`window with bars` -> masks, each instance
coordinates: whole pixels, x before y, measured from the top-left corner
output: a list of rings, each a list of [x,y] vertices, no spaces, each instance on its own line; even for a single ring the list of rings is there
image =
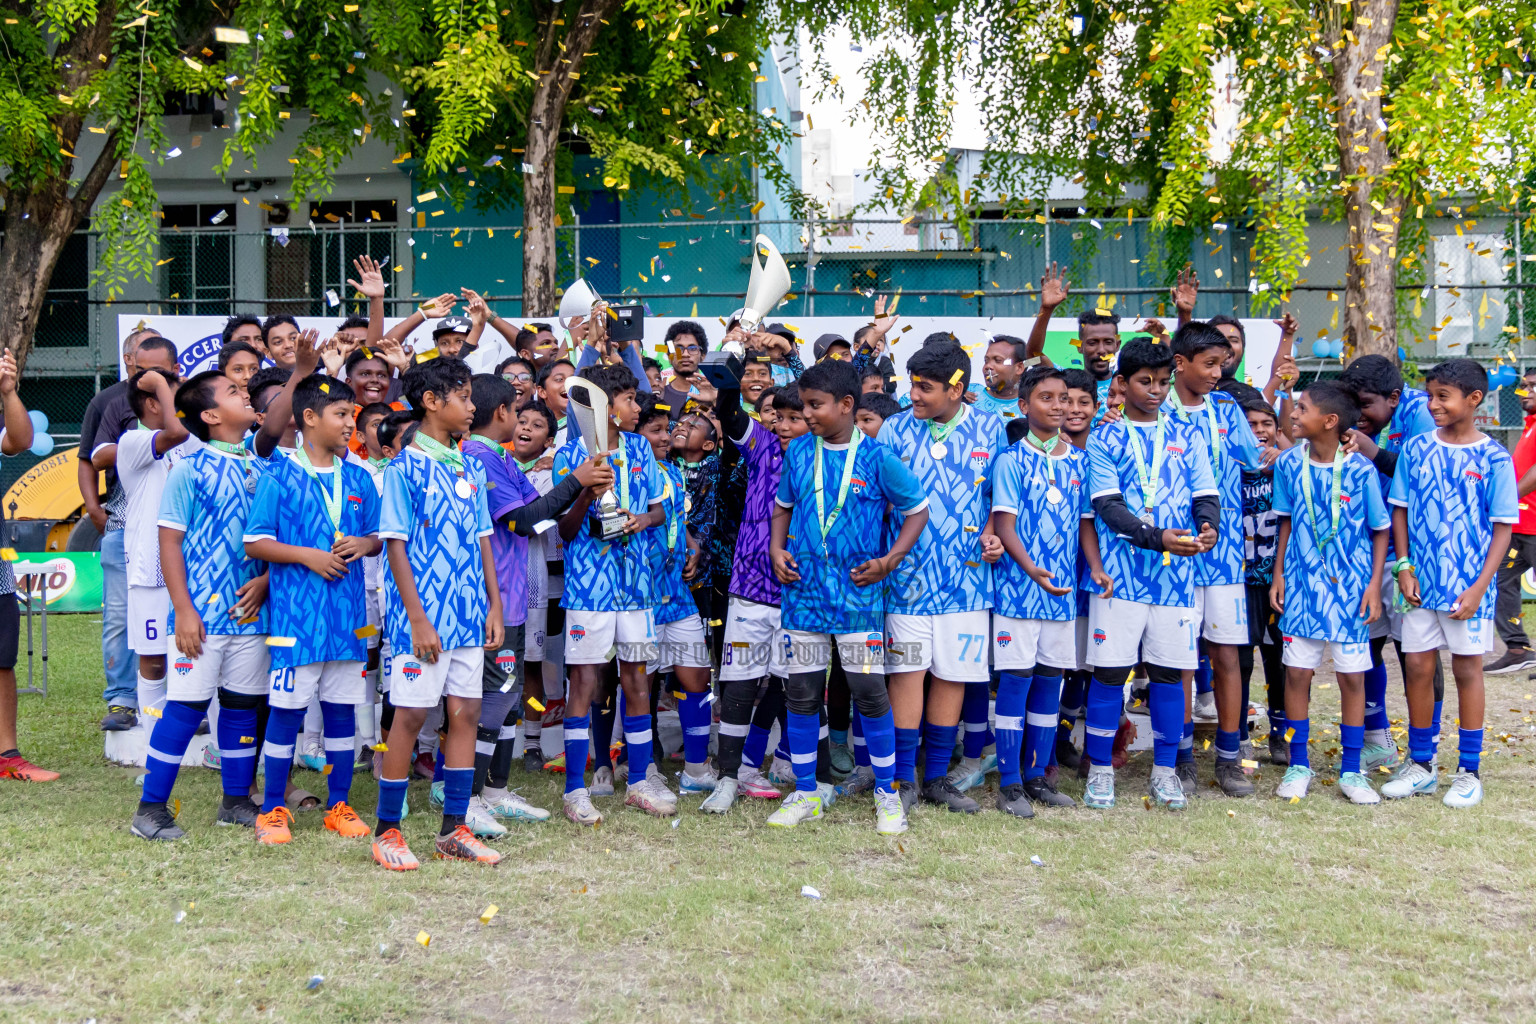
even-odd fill
[[[160,296],[169,312],[186,315],[230,315],[234,293],[234,240],[235,210],[233,202],[207,204],[167,204],[162,209],[164,214],[160,238],[161,252],[157,268]]]

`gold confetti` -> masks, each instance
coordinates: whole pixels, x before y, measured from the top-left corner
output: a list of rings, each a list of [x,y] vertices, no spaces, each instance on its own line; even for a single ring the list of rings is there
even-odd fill
[[[1300,802],[1300,796],[1292,796],[1288,802],[1292,804],[1296,804]]]
[[[542,713],[546,710],[545,705],[536,698],[531,697],[526,700],[529,707],[538,712]]]
[[[321,775],[329,775],[332,771],[333,765],[327,763],[321,771]]]
[[[482,912],[479,919],[483,925],[488,925],[492,919],[496,916],[499,911],[499,907],[494,904],[489,904]]]
[[[963,375],[963,370],[956,369],[949,380],[949,386],[954,386],[959,383]]]
[[[238,625],[243,625],[252,624],[258,621],[260,615],[253,615],[245,619],[238,620]]]
[[[241,736],[238,741],[242,744],[252,744],[256,742],[256,737],[252,736]]]
[[[320,385],[320,389],[322,390],[322,393],[329,393],[329,387],[327,383],[322,382]]]
[[[1258,768],[1258,761],[1251,759],[1243,759],[1241,762],[1242,767],[1256,769]]]
[[[1295,734],[1295,728],[1287,728],[1284,734],[1284,738],[1287,743],[1291,742]]]
[[[369,624],[354,630],[354,636],[365,639],[380,634],[377,625]]]
[[[181,806],[181,802],[178,797],[172,800],[172,808],[173,818],[179,817]]]
[[[416,936],[416,941],[424,947],[429,946],[431,939],[430,935],[425,930],[421,930]]]
[[[1227,810],[1227,816],[1235,818],[1235,811],[1231,809]]]
[[[286,648],[296,646],[296,638],[291,637],[269,636],[266,640],[267,646]]]
[[[0,548],[0,559],[9,562],[17,561],[18,557],[16,550],[10,547]]]
[[[377,753],[386,752],[389,750],[387,743],[381,741],[373,745],[372,750]]]

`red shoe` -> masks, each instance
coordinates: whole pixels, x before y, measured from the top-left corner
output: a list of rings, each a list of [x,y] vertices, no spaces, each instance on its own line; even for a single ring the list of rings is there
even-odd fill
[[[541,725],[545,730],[555,725],[563,723],[566,703],[566,698],[550,699],[545,704]]]
[[[1136,737],[1138,731],[1136,726],[1128,716],[1123,716],[1116,733],[1112,749],[1111,765],[1115,768],[1121,768],[1127,763],[1129,756],[1129,747]]]
[[[30,782],[49,782],[59,779],[59,773],[40,768],[22,756],[18,755],[10,757],[0,757],[0,778],[8,778]]]
[[[431,779],[435,773],[435,758],[433,754],[423,750],[415,759],[412,765],[412,773],[419,778]]]

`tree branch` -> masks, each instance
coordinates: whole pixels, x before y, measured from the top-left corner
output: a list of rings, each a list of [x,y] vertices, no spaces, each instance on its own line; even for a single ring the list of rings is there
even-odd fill
[[[119,129],[113,128],[106,137],[101,150],[87,175],[83,178],[71,201],[77,217],[84,218],[88,215],[118,160],[115,147],[119,137]]]

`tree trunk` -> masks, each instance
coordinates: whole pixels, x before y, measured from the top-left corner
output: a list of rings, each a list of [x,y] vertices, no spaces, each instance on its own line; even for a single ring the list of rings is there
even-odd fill
[[[25,363],[50,282],[65,245],[94,204],[114,165],[118,135],[115,129],[105,137],[102,152],[71,195],[69,186],[73,160],[67,159],[59,174],[4,188],[3,237],[0,241],[0,345],[14,353],[19,371]],[[116,5],[108,0],[98,5],[96,22],[79,28],[56,53],[62,87],[71,92],[83,84],[99,65],[94,56],[108,49]],[[85,112],[71,110],[52,119],[59,143],[66,152],[76,152]]]
[[[1405,202],[1398,189],[1379,182],[1393,161],[1382,126],[1384,62],[1398,11],[1398,0],[1357,0],[1349,36],[1344,25],[1333,26],[1323,35],[1330,45],[1342,39],[1344,46],[1333,50],[1332,79],[1336,116],[1336,128],[1348,236],[1343,339],[1354,356],[1378,354],[1397,360],[1396,291],[1397,245]],[[1332,11],[1349,10],[1333,6]]]
[[[565,18],[559,7],[550,15],[538,48],[537,63],[540,79],[529,108],[525,162],[531,169],[524,172],[522,317],[526,319],[554,314],[558,306],[555,290],[565,283],[557,281],[556,178],[556,155],[567,106],[585,58],[619,4],[619,0],[585,0],[562,35],[555,21]]]

